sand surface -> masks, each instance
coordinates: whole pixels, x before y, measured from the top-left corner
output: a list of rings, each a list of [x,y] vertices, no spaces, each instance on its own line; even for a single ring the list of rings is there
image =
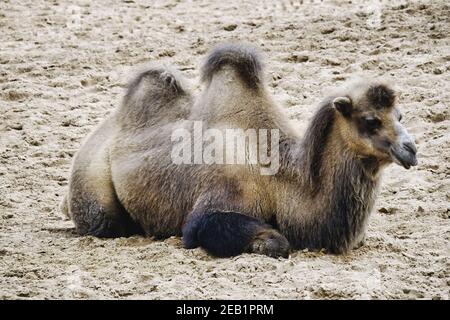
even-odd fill
[[[365,6],[359,1],[255,1],[228,0],[224,1],[74,1],[23,1],[1,0],[0,9],[0,299],[27,298],[135,298],[139,299],[196,298],[274,299],[359,298],[419,298],[448,299],[450,284],[449,244],[450,232],[450,82],[450,8],[446,1],[370,1]],[[405,125],[415,137],[419,151],[419,166],[409,170],[393,165],[386,170],[380,196],[369,224],[367,245],[345,256],[300,251],[280,260],[249,254],[229,259],[214,259],[200,249],[184,250],[178,237],[160,241],[139,237],[105,240],[75,235],[72,223],[61,216],[58,205],[67,188],[71,159],[85,136],[120,103],[127,78],[136,65],[149,61],[173,64],[194,82],[198,82],[198,67],[204,54],[214,45],[225,40],[242,40],[260,47],[266,58],[266,71],[270,89],[288,114],[303,128],[323,95],[323,87],[338,85],[355,72],[391,77],[402,93],[400,100]]]

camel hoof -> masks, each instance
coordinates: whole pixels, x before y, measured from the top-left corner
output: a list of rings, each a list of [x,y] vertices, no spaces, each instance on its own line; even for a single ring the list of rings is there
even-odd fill
[[[274,230],[266,230],[257,235],[257,236],[253,241],[250,246],[250,252],[253,253],[261,254],[276,258],[281,257],[288,258],[290,246],[288,240],[282,235]]]

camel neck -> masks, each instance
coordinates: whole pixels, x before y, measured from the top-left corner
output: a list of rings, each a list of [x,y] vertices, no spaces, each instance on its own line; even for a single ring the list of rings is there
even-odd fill
[[[374,203],[378,182],[377,175],[370,174],[379,170],[379,166],[375,158],[359,158],[347,145],[339,133],[335,121],[335,114],[331,106],[324,104],[318,111],[313,118],[303,140],[286,140],[282,146],[285,151],[286,160],[283,164],[283,172],[299,185],[304,201],[308,203],[307,207],[313,212],[307,212],[308,220],[304,223],[310,223],[312,228],[319,228],[310,234],[299,236],[296,224],[286,226],[286,234],[295,247],[328,247],[331,251],[340,252],[348,250],[360,236]]]

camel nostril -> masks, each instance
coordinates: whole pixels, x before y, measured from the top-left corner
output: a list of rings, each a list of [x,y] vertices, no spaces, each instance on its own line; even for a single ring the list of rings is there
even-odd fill
[[[418,163],[416,154],[417,150],[413,142],[407,141],[400,144],[394,145],[390,148],[390,153],[393,159],[397,164],[401,165],[407,169],[408,169],[412,166],[416,166]]]
[[[411,142],[407,142],[403,144],[403,148],[406,149],[406,150],[414,155],[416,155],[417,151],[417,149],[415,145]]]

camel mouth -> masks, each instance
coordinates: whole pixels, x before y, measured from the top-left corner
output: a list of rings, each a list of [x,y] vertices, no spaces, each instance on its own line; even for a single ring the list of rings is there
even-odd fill
[[[389,152],[393,161],[399,165],[404,167],[405,169],[409,169],[413,166],[416,166],[418,163],[415,147],[409,144],[402,144],[404,145],[393,147],[391,148]]]

